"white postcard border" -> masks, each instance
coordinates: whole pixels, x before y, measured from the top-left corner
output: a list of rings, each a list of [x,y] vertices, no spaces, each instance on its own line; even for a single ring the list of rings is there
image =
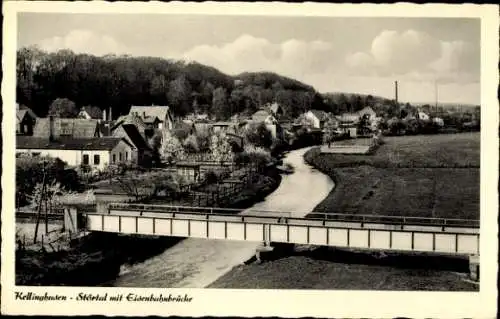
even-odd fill
[[[408,4],[380,5],[367,4],[353,5],[266,3],[177,3],[69,2],[18,1],[4,3],[3,10],[4,18],[3,51],[2,62],[4,71],[2,85],[3,117],[2,127],[3,141],[2,168],[2,235],[1,302],[2,312],[7,314],[68,315],[75,314],[84,315],[99,314],[133,316],[154,315],[215,316],[277,316],[288,317],[309,316],[332,317],[393,317],[397,316],[449,318],[464,317],[493,317],[496,312],[497,253],[498,169],[498,101],[496,97],[498,81],[498,6],[488,5],[441,5],[437,4],[417,5]],[[479,293],[446,292],[352,291],[271,290],[190,289],[39,287],[22,287],[14,285],[14,203],[15,139],[13,126],[15,122],[15,59],[18,12],[61,12],[171,14],[218,14],[253,15],[391,17],[475,17],[481,19],[481,102],[482,106],[481,155],[481,276]],[[165,293],[188,295],[193,298],[190,303],[79,302],[72,300],[64,302],[22,302],[14,298],[14,291],[57,294],[75,297],[79,292],[118,294],[136,293],[142,295]]]

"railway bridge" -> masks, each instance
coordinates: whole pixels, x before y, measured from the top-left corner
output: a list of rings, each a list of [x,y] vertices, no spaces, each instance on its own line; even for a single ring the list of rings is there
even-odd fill
[[[242,212],[235,209],[119,203],[112,203],[107,206],[107,211],[73,213],[75,219],[83,222],[79,227],[89,231],[111,232],[115,233],[202,238],[206,239],[251,241],[263,243],[263,247],[270,247],[272,242],[281,243],[318,245],[389,251],[413,251],[470,256],[471,272],[472,277],[478,277],[480,231],[478,220],[365,215],[318,213],[308,214],[313,218],[304,218],[292,217],[289,212],[247,210]]]

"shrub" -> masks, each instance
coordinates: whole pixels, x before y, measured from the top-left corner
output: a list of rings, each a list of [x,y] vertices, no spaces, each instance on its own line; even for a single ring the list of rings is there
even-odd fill
[[[247,127],[244,132],[244,137],[247,142],[256,146],[261,147],[269,148],[273,144],[273,140],[272,133],[268,129],[264,123],[250,123]]]
[[[22,154],[16,158],[16,205],[23,205],[28,204],[29,199],[35,189],[36,185],[43,183],[44,169],[45,167],[46,175],[46,181],[49,185],[54,182],[60,183],[60,187],[65,190],[77,190],[80,186],[80,180],[75,170],[71,169],[65,169],[65,163],[58,158],[46,157],[35,157],[26,154]]]
[[[199,152],[200,148],[199,150],[198,140],[196,136],[192,134],[185,139],[183,144],[184,148],[187,153],[195,153]]]
[[[257,165],[259,168],[268,164],[272,161],[272,157],[269,151],[261,147],[257,147],[252,145],[248,145],[244,147],[244,151],[238,154],[236,160],[237,164],[241,165],[242,164],[252,164]]]
[[[171,164],[177,160],[185,156],[185,152],[183,147],[179,140],[175,137],[171,135],[169,131],[164,130],[162,137],[159,153],[162,159],[166,161],[169,164]]]
[[[200,128],[202,129],[197,130],[195,134],[199,151],[202,152],[206,152],[210,150],[210,138],[211,136],[209,130],[205,128],[206,129]]]
[[[210,170],[205,173],[205,180],[207,184],[212,184],[217,182],[218,181],[218,177],[214,170]]]
[[[212,135],[211,140],[210,148],[215,161],[223,162],[226,161],[231,161],[234,159],[234,155],[232,151],[232,148],[228,140],[226,135],[223,133],[219,133],[221,134],[216,134]]]

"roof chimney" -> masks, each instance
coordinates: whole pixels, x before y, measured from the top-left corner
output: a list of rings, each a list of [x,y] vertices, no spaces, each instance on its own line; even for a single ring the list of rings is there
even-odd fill
[[[113,120],[112,115],[112,107],[109,108],[108,120],[111,121]]]
[[[54,141],[54,117],[55,116],[51,115],[49,117],[49,141]]]
[[[102,119],[105,123],[107,119],[106,118],[106,110],[105,108],[102,112]]]

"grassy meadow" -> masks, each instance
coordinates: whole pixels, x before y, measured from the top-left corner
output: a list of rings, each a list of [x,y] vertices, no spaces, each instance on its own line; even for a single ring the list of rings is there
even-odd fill
[[[385,143],[372,155],[321,154],[318,149],[313,149],[305,155],[306,161],[333,178],[336,184],[334,190],[316,207],[315,211],[337,213],[346,213],[379,215],[479,219],[480,155],[480,133],[462,133],[464,134],[388,137],[384,138]]]

